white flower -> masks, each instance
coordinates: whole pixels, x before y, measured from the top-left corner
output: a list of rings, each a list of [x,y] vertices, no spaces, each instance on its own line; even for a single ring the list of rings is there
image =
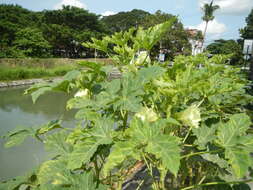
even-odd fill
[[[179,118],[178,119],[182,121],[185,125],[197,128],[199,127],[199,123],[201,120],[201,116],[200,111],[197,105],[193,105],[187,108],[187,109],[183,111],[178,114],[179,116]]]
[[[75,97],[88,97],[89,95],[89,90],[87,89],[83,89],[85,90],[81,90],[77,92],[74,96]]]
[[[135,116],[139,118],[143,121],[153,122],[157,120],[158,118],[157,114],[150,108],[143,107],[141,111],[135,114]]]

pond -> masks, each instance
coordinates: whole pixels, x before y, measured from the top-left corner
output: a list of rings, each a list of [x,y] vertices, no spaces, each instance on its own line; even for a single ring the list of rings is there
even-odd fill
[[[23,95],[25,88],[21,87],[22,88],[12,88],[0,89],[0,136],[1,136],[19,126],[25,126],[29,127],[34,126],[39,126],[48,122],[49,121],[57,119],[62,118],[64,127],[70,127],[75,124],[74,119],[75,111],[65,111],[66,102],[70,97],[62,93],[49,93],[41,96],[35,104],[32,103],[31,96],[27,95]],[[22,175],[38,166],[41,162],[49,158],[43,147],[43,144],[33,139],[27,139],[22,145],[8,149],[4,149],[4,143],[3,139],[0,139],[0,181],[6,180],[12,178],[16,176]]]

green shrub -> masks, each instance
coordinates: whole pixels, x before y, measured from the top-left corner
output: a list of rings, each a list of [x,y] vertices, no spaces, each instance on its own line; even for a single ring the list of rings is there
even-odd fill
[[[252,123],[246,112],[245,106],[253,100],[252,96],[245,94],[245,86],[248,81],[241,76],[238,69],[224,64],[225,58],[219,55],[209,59],[202,55],[194,57],[179,56],[175,59],[173,67],[150,61],[148,54],[155,43],[161,38],[162,34],[170,28],[172,20],[147,30],[140,29],[135,33],[131,30],[125,33],[119,33],[85,45],[107,52],[107,47],[113,45],[115,52],[111,55],[117,64],[116,68],[122,72],[121,78],[113,79],[109,77],[113,67],[84,61],[79,63],[87,69],[74,70],[66,74],[62,81],[36,85],[27,90],[26,93],[31,93],[34,103],[40,95],[50,91],[76,92],[73,98],[68,101],[67,108],[79,110],[76,115],[79,124],[74,128],[68,129],[64,128],[59,121],[53,121],[43,126],[16,130],[5,135],[7,148],[20,144],[26,137],[31,136],[35,137],[45,144],[47,150],[53,153],[52,159],[41,164],[38,170],[23,178],[19,178],[0,184],[2,188],[16,189],[24,184],[30,189],[91,189],[122,189],[122,184],[131,177],[138,166],[146,166],[149,172],[150,178],[139,182],[139,188],[143,188],[148,182],[152,181],[152,186],[144,189],[202,190],[207,189],[239,189],[244,187],[249,180],[245,180],[252,165],[253,137],[250,127]],[[148,52],[145,58],[135,56],[138,51],[144,49]],[[155,169],[159,171],[159,177],[153,175]],[[199,63],[203,64],[203,68],[198,68]]]

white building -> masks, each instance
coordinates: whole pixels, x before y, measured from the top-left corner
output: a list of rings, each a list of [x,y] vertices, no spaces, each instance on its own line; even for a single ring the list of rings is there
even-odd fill
[[[196,55],[203,52],[202,41],[201,36],[202,38],[202,32],[200,30],[194,29],[186,29],[186,30],[189,35],[189,41],[192,47],[192,55]]]

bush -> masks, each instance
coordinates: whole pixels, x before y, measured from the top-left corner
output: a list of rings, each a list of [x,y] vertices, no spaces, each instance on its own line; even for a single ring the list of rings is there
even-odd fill
[[[146,167],[149,172],[149,178],[138,182],[136,189],[179,189],[183,190],[194,189],[234,189],[243,188],[249,180],[244,180],[252,166],[252,159],[249,153],[253,151],[252,131],[249,127],[252,123],[246,112],[245,106],[253,100],[252,96],[245,94],[245,86],[248,81],[240,76],[239,70],[231,66],[224,66],[225,57],[215,56],[210,59],[202,55],[194,57],[179,56],[175,59],[173,67],[150,61],[148,52],[146,58],[140,57],[135,58],[135,54],[141,49],[149,52],[153,46],[170,27],[172,20],[146,30],[140,30],[134,35],[130,32],[107,37],[100,41],[96,40],[86,46],[95,47],[107,52],[107,46],[113,44],[115,52],[112,57],[117,64],[116,68],[121,71],[121,77],[116,79],[108,77],[115,68],[85,61],[79,63],[87,69],[74,70],[66,74],[62,81],[53,83],[35,85],[25,92],[31,93],[34,103],[40,95],[52,90],[68,92],[73,91],[77,93],[67,102],[67,109],[78,109],[76,117],[80,122],[75,128],[65,129],[58,120],[36,128],[24,128],[8,133],[5,137],[7,141],[5,147],[11,147],[21,143],[27,136],[33,136],[43,142],[49,151],[54,152],[53,159],[42,163],[38,170],[24,178],[18,178],[14,181],[2,183],[0,187],[5,187],[11,186],[15,189],[25,184],[31,189],[123,189],[123,184],[139,168]],[[205,67],[198,69],[200,63]],[[154,175],[154,170],[158,171],[158,175]],[[146,187],[150,181],[152,186]]]

